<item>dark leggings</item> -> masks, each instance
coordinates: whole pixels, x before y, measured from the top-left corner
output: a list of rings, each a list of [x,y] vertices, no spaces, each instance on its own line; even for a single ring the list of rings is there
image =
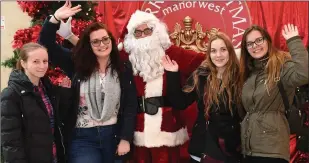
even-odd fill
[[[262,157],[249,156],[246,156],[245,160],[244,158],[244,163],[290,163],[287,160],[279,158]]]

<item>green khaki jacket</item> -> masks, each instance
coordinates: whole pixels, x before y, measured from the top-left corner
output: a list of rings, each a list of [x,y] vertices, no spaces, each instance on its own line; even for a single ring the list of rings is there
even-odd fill
[[[290,131],[288,122],[285,115],[285,109],[281,95],[277,86],[270,88],[268,92],[266,88],[265,81],[267,77],[266,71],[264,70],[266,62],[264,61],[257,61],[255,60],[253,64],[253,70],[244,84],[242,92],[242,99],[243,105],[247,113],[241,124],[242,154],[249,156],[255,156],[276,158],[280,158],[290,161],[289,142]],[[308,83],[308,53],[303,44],[299,36],[296,36],[286,41],[292,58],[292,60],[285,62],[282,68],[280,79],[284,86],[284,88],[287,93],[290,105],[291,105],[295,92],[296,87],[303,85]]]

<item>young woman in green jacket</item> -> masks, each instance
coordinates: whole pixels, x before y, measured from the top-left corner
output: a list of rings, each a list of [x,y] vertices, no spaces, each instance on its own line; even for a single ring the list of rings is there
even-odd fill
[[[297,27],[291,24],[283,26],[282,36],[286,39],[290,54],[277,49],[273,46],[269,33],[262,28],[258,26],[249,27],[245,32],[243,36],[241,48],[241,73],[244,80],[244,84],[242,92],[242,99],[243,105],[247,113],[241,125],[242,152],[245,157],[246,162],[251,163],[288,163],[290,158],[289,147],[289,141],[290,131],[288,122],[285,113],[285,109],[282,98],[277,85],[280,79],[288,97],[291,106],[295,92],[295,88],[308,83],[308,53],[305,48],[299,35]]]

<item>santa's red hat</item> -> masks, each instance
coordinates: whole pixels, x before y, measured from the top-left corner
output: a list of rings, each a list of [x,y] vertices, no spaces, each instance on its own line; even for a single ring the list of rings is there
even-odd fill
[[[122,43],[125,37],[125,35],[129,34],[133,34],[136,27],[142,24],[153,21],[155,22],[159,22],[160,20],[154,15],[153,14],[138,10],[136,10],[131,16],[129,20],[127,21],[125,26],[123,28],[120,36],[118,41],[119,41],[118,45],[118,49],[121,50],[123,49],[123,43]]]

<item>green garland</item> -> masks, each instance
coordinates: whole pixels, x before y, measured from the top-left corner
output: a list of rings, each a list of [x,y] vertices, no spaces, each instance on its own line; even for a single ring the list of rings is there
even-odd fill
[[[16,49],[12,52],[14,53],[13,57],[10,58],[1,63],[1,67],[2,66],[9,68],[15,68],[17,62],[19,58],[19,49]]]

